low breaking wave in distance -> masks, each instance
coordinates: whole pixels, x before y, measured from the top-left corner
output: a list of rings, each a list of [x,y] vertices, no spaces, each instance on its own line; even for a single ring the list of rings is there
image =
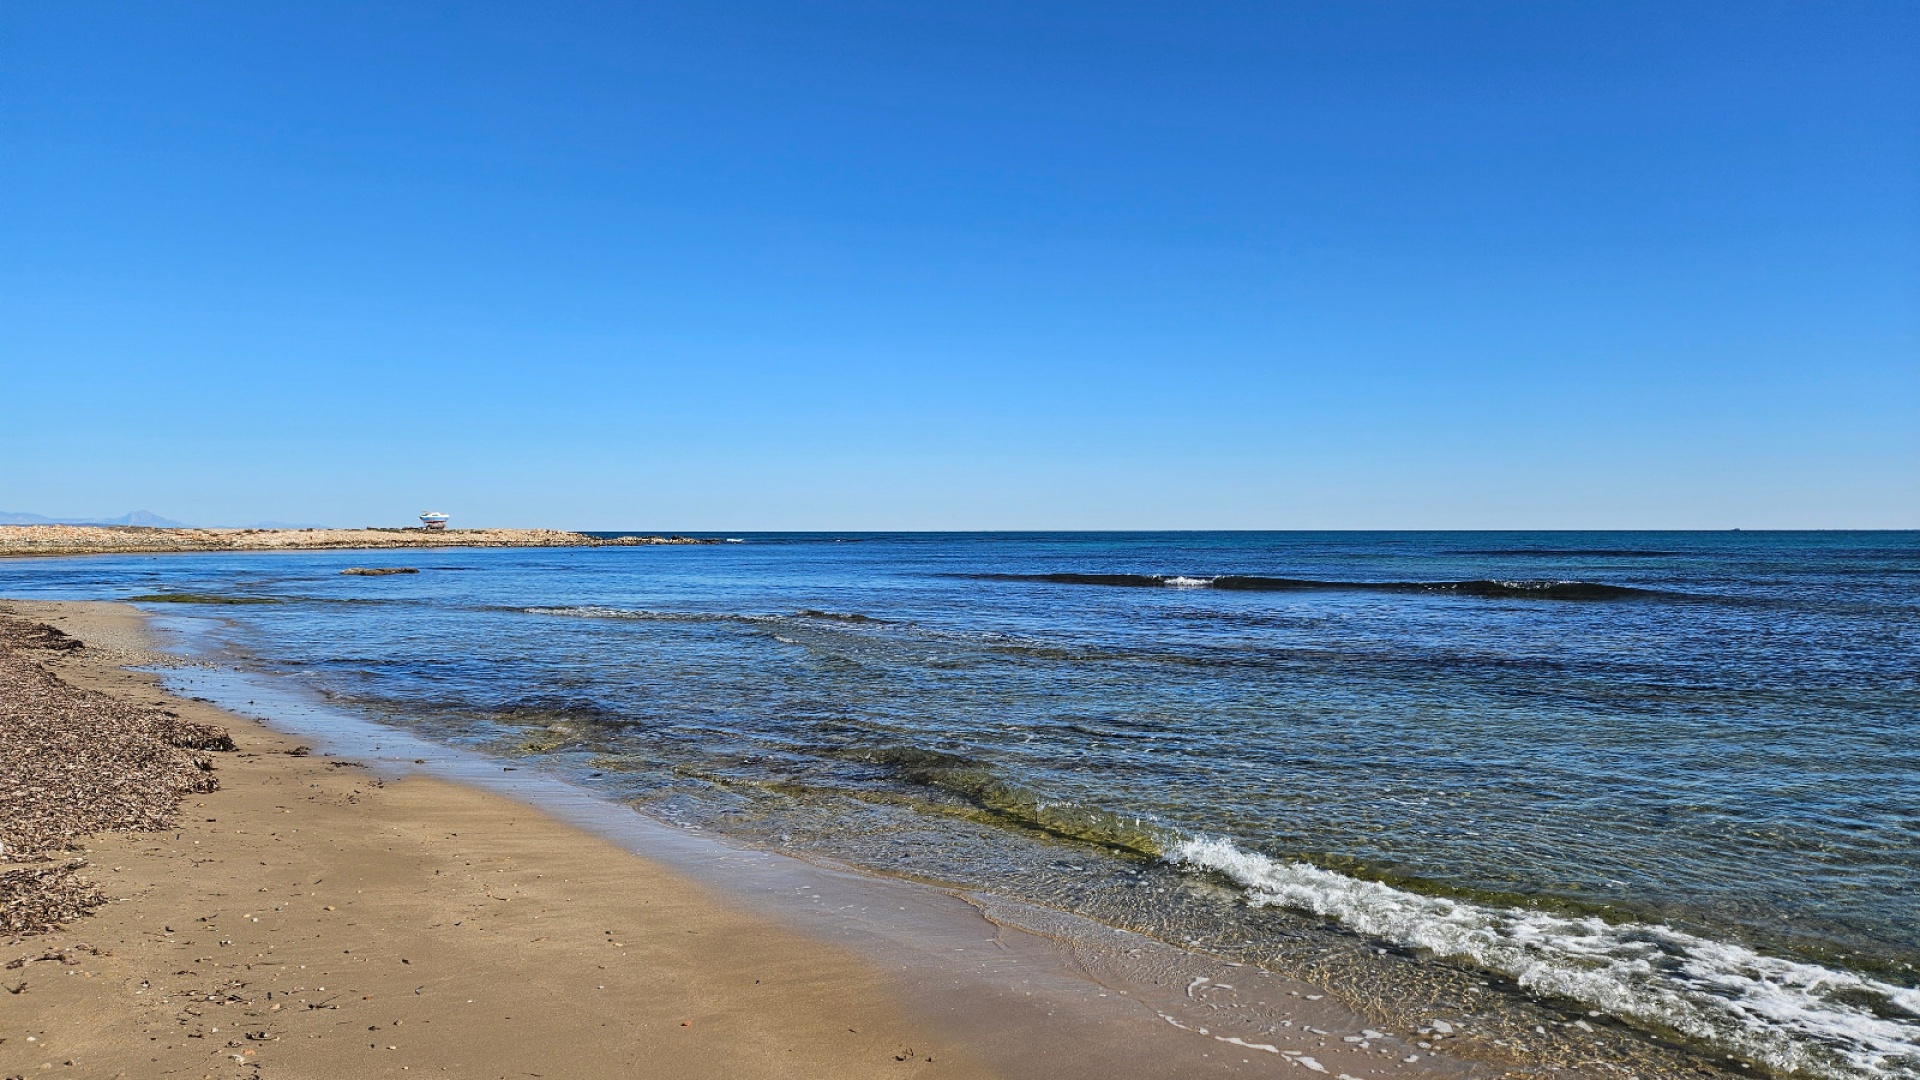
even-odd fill
[[[732,612],[674,611],[618,607],[602,605],[568,605],[547,607],[517,607],[507,609],[528,614],[589,619],[651,621],[673,623],[763,623],[776,621],[781,616]]]
[[[1145,588],[1206,588],[1234,591],[1275,592],[1359,592],[1444,594],[1488,598],[1564,600],[1612,600],[1642,598],[1683,598],[1689,594],[1628,586],[1568,580],[1509,580],[1489,579],[1420,582],[1416,581],[1382,582],[1316,580],[1247,575],[1172,575],[1076,573],[1046,573],[1042,574],[986,574],[964,575],[979,580],[1020,581],[1060,584]]]
[[[769,622],[786,619],[811,620],[853,624],[877,624],[884,621],[861,613],[847,613],[808,608],[786,615],[766,613],[670,611],[597,605],[569,605],[546,607],[518,607],[507,609],[531,614],[596,619],[618,619],[673,622]]]
[[[1410,892],[1295,861],[1282,861],[1245,850],[1224,839],[1195,837],[1176,844],[1166,857],[1177,865],[1220,873],[1245,890],[1249,904],[1309,911],[1362,934],[1504,974],[1532,993],[1573,1000],[1616,1016],[1671,1030],[1778,1070],[1824,1076],[1920,1077],[1920,991],[1821,966],[1765,956],[1735,944],[1713,941],[1664,925],[1612,924],[1595,917],[1573,917],[1517,908],[1497,908]]]

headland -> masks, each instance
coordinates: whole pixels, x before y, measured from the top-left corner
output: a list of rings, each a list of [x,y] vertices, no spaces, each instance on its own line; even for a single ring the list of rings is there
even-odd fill
[[[377,528],[345,529],[157,528],[120,526],[52,525],[0,526],[0,557],[209,551],[391,549],[471,547],[614,547],[705,544],[716,540],[678,536],[606,536],[552,529],[475,529]]]

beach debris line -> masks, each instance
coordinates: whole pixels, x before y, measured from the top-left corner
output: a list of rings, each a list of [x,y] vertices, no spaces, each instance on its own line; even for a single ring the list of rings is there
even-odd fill
[[[17,936],[50,931],[106,902],[103,894],[85,878],[82,845],[88,835],[111,830],[149,831],[171,827],[183,796],[217,789],[210,752],[233,750],[231,738],[223,728],[187,722],[164,710],[149,709],[69,684],[48,667],[47,661],[84,646],[52,627],[0,613],[0,807],[0,933]]]

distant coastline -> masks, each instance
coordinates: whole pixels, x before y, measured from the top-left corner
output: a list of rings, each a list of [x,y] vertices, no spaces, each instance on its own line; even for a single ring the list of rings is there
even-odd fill
[[[0,525],[0,557],[212,551],[391,549],[466,547],[587,547],[713,544],[716,539],[675,536],[634,536],[606,537],[553,529],[455,529],[431,531],[421,528],[364,528],[360,529],[160,528],[124,526],[56,525]]]

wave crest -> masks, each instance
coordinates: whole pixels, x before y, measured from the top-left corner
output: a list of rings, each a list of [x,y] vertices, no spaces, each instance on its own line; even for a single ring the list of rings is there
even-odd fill
[[[1106,574],[1065,572],[1034,574],[995,573],[964,575],[978,580],[1018,581],[1097,586],[1148,588],[1207,588],[1235,591],[1280,592],[1361,592],[1446,594],[1487,598],[1570,600],[1614,600],[1644,598],[1688,598],[1687,594],[1630,586],[1567,580],[1520,580],[1480,579],[1456,581],[1402,582],[1335,581],[1251,575],[1192,575]]]
[[[1599,918],[1565,916],[1517,908],[1498,908],[1413,893],[1295,861],[1285,862],[1242,849],[1226,839],[1193,837],[1174,846],[1166,858],[1175,864],[1222,874],[1244,888],[1249,904],[1309,911],[1362,934],[1505,974],[1533,993],[1564,998],[1703,1041],[1777,1069],[1828,1076],[1920,1077],[1920,1024],[1900,1019],[1901,1012],[1920,1021],[1920,991],[1818,966],[1765,956],[1735,944],[1707,939],[1664,925],[1611,924]]]

